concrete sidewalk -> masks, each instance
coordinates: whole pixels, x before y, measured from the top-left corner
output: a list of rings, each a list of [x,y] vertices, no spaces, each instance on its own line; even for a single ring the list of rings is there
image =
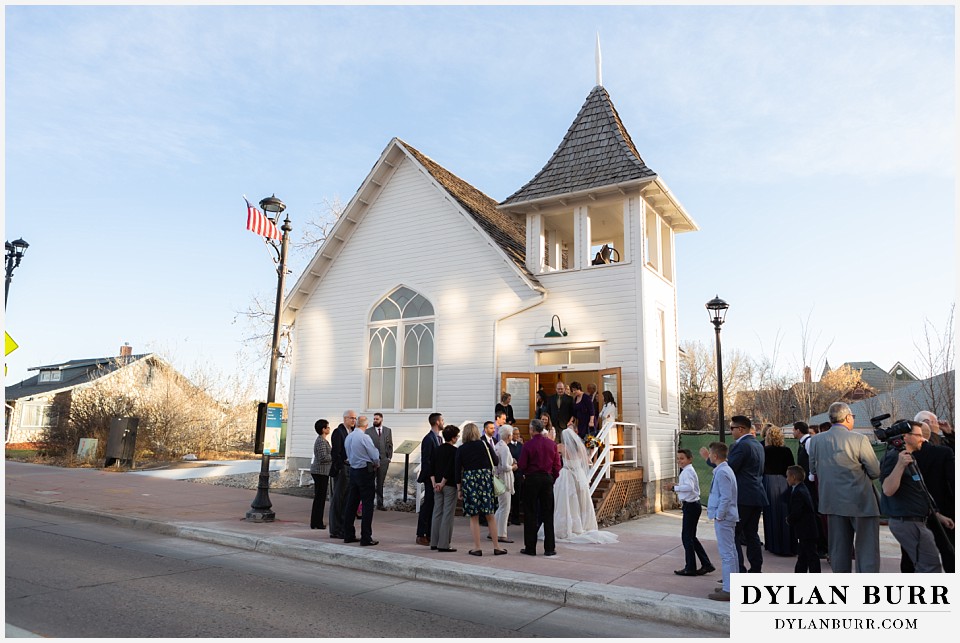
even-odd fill
[[[729,606],[704,598],[716,587],[719,571],[700,577],[678,577],[672,571],[683,567],[679,511],[656,514],[608,528],[619,536],[619,543],[608,545],[569,545],[558,542],[556,558],[521,556],[522,527],[510,526],[510,555],[493,557],[493,545],[484,538],[484,556],[475,558],[466,553],[472,547],[466,518],[456,518],[452,553],[440,553],[415,544],[416,513],[375,511],[373,535],[381,544],[371,548],[343,544],[342,540],[329,538],[327,531],[308,528],[312,499],[272,493],[271,500],[278,519],[272,523],[250,523],[243,519],[254,497],[255,491],[95,469],[66,469],[23,463],[5,462],[5,495],[9,504],[88,517],[165,534],[344,567],[497,592],[660,621],[674,621],[716,632],[729,632]],[[899,570],[899,549],[886,528],[881,529],[882,572]],[[698,534],[713,563],[720,569],[712,524],[703,519]],[[791,572],[795,559],[765,554],[765,572]]]

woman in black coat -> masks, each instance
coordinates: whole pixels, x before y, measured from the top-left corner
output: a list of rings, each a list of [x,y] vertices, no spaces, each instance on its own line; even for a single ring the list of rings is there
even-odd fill
[[[765,433],[764,460],[764,475],[763,482],[769,504],[763,510],[764,543],[765,549],[776,555],[787,556],[796,556],[796,543],[791,535],[791,531],[786,519],[788,514],[788,486],[785,475],[788,467],[795,464],[793,451],[784,445],[783,430],[776,426],[770,426]]]

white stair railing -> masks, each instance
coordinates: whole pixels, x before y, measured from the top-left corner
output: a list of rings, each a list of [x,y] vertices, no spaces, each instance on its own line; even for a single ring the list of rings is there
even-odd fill
[[[588,473],[588,478],[591,496],[595,491],[603,478],[610,478],[610,470],[613,465],[624,465],[633,464],[635,467],[639,460],[638,437],[638,427],[635,423],[613,422],[607,422],[597,436],[603,444],[603,447],[597,455]],[[623,442],[612,447],[608,439],[609,433],[619,426],[623,428]],[[623,451],[622,459],[614,459],[614,448]]]

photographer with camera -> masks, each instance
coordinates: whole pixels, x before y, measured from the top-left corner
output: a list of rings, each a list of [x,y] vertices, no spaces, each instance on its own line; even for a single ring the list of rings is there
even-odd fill
[[[916,573],[936,573],[944,571],[933,533],[927,525],[927,518],[932,515],[947,529],[954,529],[953,521],[938,511],[924,484],[922,475],[916,465],[914,455],[923,447],[924,439],[920,422],[901,420],[885,431],[888,448],[881,464],[881,509],[889,518],[889,529],[913,563]],[[902,447],[895,439],[902,434]]]

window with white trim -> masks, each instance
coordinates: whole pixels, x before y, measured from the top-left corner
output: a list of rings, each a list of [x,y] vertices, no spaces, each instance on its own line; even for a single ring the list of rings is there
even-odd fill
[[[62,376],[62,372],[59,370],[41,370],[39,376],[39,382],[56,382],[61,381]]]
[[[368,330],[368,360],[367,409],[396,409],[407,410],[430,409],[434,407],[435,323],[433,306],[426,298],[402,285],[381,301],[372,313]]]
[[[58,418],[57,413],[52,404],[40,403],[26,403],[23,407],[20,423],[20,426],[24,428],[42,428],[55,426]]]

